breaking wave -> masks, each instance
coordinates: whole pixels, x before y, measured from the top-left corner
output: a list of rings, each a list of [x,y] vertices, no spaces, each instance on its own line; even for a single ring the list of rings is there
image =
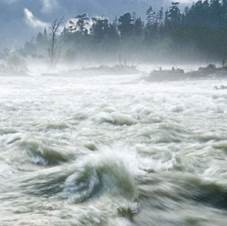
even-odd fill
[[[77,166],[76,161],[73,167],[65,168],[59,167],[43,172],[43,174],[38,174],[36,177],[25,180],[22,184],[27,185],[26,192],[36,195],[41,195],[46,197],[53,196],[65,199],[72,203],[80,203],[96,197],[97,198],[103,195],[111,195],[116,197],[119,196],[129,200],[134,200],[137,196],[137,188],[135,180],[122,161],[118,159],[114,159],[110,157],[104,157],[99,154],[97,155],[93,155],[81,165]]]
[[[62,163],[70,161],[73,157],[73,155],[69,153],[62,151],[55,150],[52,148],[45,145],[40,142],[32,141],[22,141],[20,144],[20,148],[25,150],[27,154],[30,158],[33,163],[39,165],[47,166],[48,165],[53,166]]]

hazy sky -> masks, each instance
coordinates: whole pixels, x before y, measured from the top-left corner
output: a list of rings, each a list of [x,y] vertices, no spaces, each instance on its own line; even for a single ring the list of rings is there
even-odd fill
[[[52,21],[55,18],[65,16],[66,18],[77,15],[77,14],[86,12],[92,15],[100,15],[112,17],[117,16],[127,11],[135,11],[139,14],[143,15],[148,6],[151,5],[155,8],[170,4],[171,0],[0,0],[0,25],[1,29],[0,36],[0,49],[4,46],[17,46],[27,39],[28,40],[39,30],[46,26],[48,22]],[[191,0],[178,0],[179,2],[186,3],[184,2],[191,3]]]

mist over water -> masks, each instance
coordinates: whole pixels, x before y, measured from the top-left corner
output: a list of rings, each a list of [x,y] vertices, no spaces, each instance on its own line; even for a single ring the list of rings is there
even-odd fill
[[[0,90],[0,118],[1,122],[0,137],[0,226],[41,226],[45,225],[62,226],[132,226],[155,226],[159,225],[172,226],[226,226],[227,196],[227,125],[227,90],[214,88],[226,84],[225,80],[218,79],[197,81],[149,82],[143,79],[142,73],[131,75],[101,75],[90,72],[90,76],[26,76],[1,77]],[[140,70],[148,70],[140,65]]]

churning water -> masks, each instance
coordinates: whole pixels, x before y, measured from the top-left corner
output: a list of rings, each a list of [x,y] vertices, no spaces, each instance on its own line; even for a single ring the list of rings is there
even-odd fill
[[[125,226],[227,226],[227,91],[214,89],[226,82],[217,80],[152,83],[143,81],[137,76],[93,76],[84,78],[24,77],[1,78],[0,89],[0,226],[7,226]]]

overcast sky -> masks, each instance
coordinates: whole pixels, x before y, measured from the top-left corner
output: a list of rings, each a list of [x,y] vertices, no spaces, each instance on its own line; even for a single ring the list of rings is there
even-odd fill
[[[0,48],[7,46],[17,46],[24,42],[24,40],[28,40],[36,33],[44,28],[51,21],[55,18],[64,16],[65,18],[77,15],[77,14],[86,12],[92,15],[100,15],[112,17],[114,16],[118,16],[127,11],[135,11],[139,14],[143,14],[149,5],[151,5],[155,8],[158,8],[162,6],[166,6],[170,4],[171,0],[0,0],[0,25],[1,29],[0,36]],[[182,3],[191,3],[191,0],[177,0]]]

